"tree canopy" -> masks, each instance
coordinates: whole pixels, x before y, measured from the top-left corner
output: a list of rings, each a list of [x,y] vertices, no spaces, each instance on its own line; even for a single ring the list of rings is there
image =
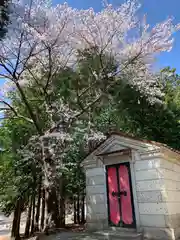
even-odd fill
[[[51,227],[59,227],[63,206],[63,194],[71,195],[83,189],[84,183],[83,174],[79,168],[80,162],[84,155],[84,150],[91,148],[94,143],[104,139],[106,130],[115,129],[130,132],[136,135],[165,143],[176,148],[179,147],[178,135],[179,131],[179,103],[178,98],[179,90],[179,78],[175,71],[167,68],[160,73],[152,71],[154,56],[162,52],[171,50],[173,43],[172,35],[174,31],[179,30],[179,25],[174,26],[171,18],[158,24],[151,29],[145,19],[139,19],[137,12],[140,6],[136,0],[128,1],[116,8],[108,4],[97,14],[93,9],[83,10],[73,9],[66,4],[52,5],[48,1],[36,0],[26,4],[25,1],[17,1],[12,7],[6,36],[0,43],[0,77],[6,80],[4,87],[1,91],[0,106],[5,113],[6,120],[2,123],[1,137],[2,159],[2,170],[6,167],[6,159],[10,170],[6,172],[13,175],[15,181],[6,183],[7,188],[13,184],[13,194],[15,200],[14,211],[19,218],[23,210],[20,206],[28,207],[30,214],[35,207],[35,202],[41,200],[43,190],[46,207],[46,223],[44,228],[45,232]],[[4,189],[2,184],[3,193],[9,197],[9,193]],[[33,222],[35,210],[33,210]]]
[[[10,11],[9,7],[10,1],[8,0],[1,0],[0,5],[0,39],[4,38],[7,31],[7,28],[9,20],[9,15]]]

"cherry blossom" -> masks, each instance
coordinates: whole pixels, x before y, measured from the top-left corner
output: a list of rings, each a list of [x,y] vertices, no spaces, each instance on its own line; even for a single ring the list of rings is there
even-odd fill
[[[52,78],[60,69],[64,69],[68,67],[75,69],[78,67],[78,52],[87,49],[95,48],[99,55],[106,55],[114,60],[117,65],[117,70],[105,76],[104,71],[106,64],[102,63],[100,72],[92,72],[98,81],[104,81],[104,79],[114,77],[109,87],[110,87],[118,81],[123,78],[127,79],[128,83],[137,88],[148,97],[151,102],[157,101],[161,95],[161,91],[157,85],[157,77],[152,71],[152,67],[156,55],[164,51],[171,51],[173,44],[172,34],[179,29],[179,25],[173,25],[173,19],[170,18],[152,28],[146,22],[146,17],[140,19],[137,12],[141,5],[135,0],[129,0],[117,7],[105,3],[100,12],[95,12],[93,8],[85,10],[72,9],[67,3],[54,5],[49,0],[13,0],[11,7],[10,22],[7,35],[0,43],[0,74],[2,78],[6,79],[6,91],[8,91],[7,85],[19,89],[26,85],[31,85],[34,81],[38,82],[45,87],[47,91],[52,92],[51,84]],[[99,89],[96,93],[92,102],[87,102],[87,108],[105,93]],[[62,102],[56,102],[56,108],[62,108]],[[103,91],[109,91],[108,88]]]
[[[77,51],[92,47],[97,47],[99,54],[107,54],[113,57],[119,65],[118,72],[114,73],[115,75],[126,74],[125,69],[136,61],[136,75],[128,80],[134,84],[132,85],[143,86],[143,82],[151,81],[152,75],[149,66],[153,63],[154,55],[164,51],[170,51],[173,43],[172,33],[179,29],[179,25],[174,26],[171,18],[161,23],[159,23],[150,30],[149,26],[146,22],[146,18],[140,19],[138,17],[137,11],[141,5],[135,0],[130,0],[115,8],[111,4],[106,4],[100,12],[95,12],[92,8],[85,10],[79,10],[69,7],[67,3],[61,4],[54,6],[50,1],[42,0],[20,1],[14,0],[12,6],[12,12],[10,16],[11,21],[6,38],[0,42],[0,52],[1,72],[2,76],[12,81],[17,81],[28,84],[27,74],[30,73],[29,68],[31,68],[31,74],[35,73],[41,77],[42,69],[47,72],[51,71],[51,75],[60,68],[64,68],[68,66],[76,67],[77,61]],[[143,91],[153,91],[153,89],[149,89],[147,84]],[[138,71],[147,73],[143,76],[139,77]],[[145,67],[148,70],[144,71]]]
[[[85,10],[72,9],[67,3],[54,5],[49,0],[12,0],[10,20],[6,37],[0,41],[0,77],[6,80],[5,88],[1,89],[0,104],[12,110],[16,117],[20,117],[16,109],[12,108],[7,99],[9,90],[16,89],[20,97],[27,109],[30,117],[26,120],[33,122],[38,134],[29,140],[29,145],[25,146],[22,152],[22,157],[28,160],[33,159],[40,155],[44,177],[43,181],[46,189],[47,199],[47,205],[49,204],[53,191],[58,192],[56,188],[59,183],[58,173],[63,163],[63,159],[71,146],[73,139],[73,134],[78,131],[82,131],[83,141],[89,144],[84,144],[88,150],[105,137],[101,132],[97,132],[95,127],[91,125],[91,119],[87,120],[85,125],[81,117],[85,113],[90,115],[90,109],[98,104],[104,95],[108,95],[109,88],[113,87],[118,81],[124,81],[136,88],[152,102],[157,101],[162,94],[157,82],[157,74],[153,73],[152,68],[155,56],[164,51],[171,51],[173,44],[172,34],[179,29],[180,25],[173,25],[173,19],[170,18],[161,23],[151,28],[146,21],[146,17],[140,19],[137,12],[141,5],[135,0],[129,0],[117,7],[105,3],[100,12],[95,12],[92,8]],[[53,103],[48,102],[46,97],[53,93],[53,77],[62,70],[69,68],[78,72],[78,68],[80,63],[78,53],[86,50],[92,51],[99,56],[100,71],[96,71],[92,68],[92,75],[87,80],[88,85],[81,90],[74,99],[75,108],[66,103],[60,98],[56,98]],[[29,103],[29,99],[24,90],[25,86],[33,86],[36,83],[44,97],[43,106],[50,119],[50,129],[42,129]],[[109,61],[102,61],[103,56],[113,60],[117,66],[112,72],[106,73],[105,69],[108,68]],[[105,88],[95,87],[92,78],[95,83],[107,81],[108,83]],[[47,225],[51,226],[52,216],[47,213],[48,218]],[[78,105],[78,97],[82,97],[83,106]],[[57,209],[53,209],[54,213],[53,216],[57,216]],[[80,128],[84,124],[84,128]]]

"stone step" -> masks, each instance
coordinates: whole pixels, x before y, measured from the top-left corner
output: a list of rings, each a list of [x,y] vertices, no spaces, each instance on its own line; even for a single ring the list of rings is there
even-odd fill
[[[116,232],[114,231],[101,231],[95,232],[94,231],[93,236],[97,236],[99,240],[141,240],[142,238],[142,234],[140,233],[129,231],[130,232],[126,231],[124,231],[120,230]]]
[[[109,227],[105,230],[107,231],[118,232],[131,232],[135,233],[138,231],[136,229],[132,228],[128,228],[114,227]]]
[[[39,237],[39,240],[142,240],[141,238],[141,234],[124,232],[118,233],[119,234],[112,232],[114,233],[107,231],[100,231],[93,233],[83,232],[85,233],[71,232],[62,232],[54,235],[44,236],[43,235]]]

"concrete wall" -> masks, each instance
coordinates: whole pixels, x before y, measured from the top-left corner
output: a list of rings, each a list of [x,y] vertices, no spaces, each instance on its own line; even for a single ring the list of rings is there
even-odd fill
[[[157,170],[160,165],[161,159],[157,154],[157,156],[153,155],[149,156],[150,155],[142,155],[138,157],[138,153],[137,155],[135,165],[136,191],[137,189],[137,200],[139,208],[140,219],[141,227],[149,227],[164,226],[162,221],[159,221],[159,219],[163,219],[164,215],[167,211],[166,205],[164,205],[161,194],[161,189],[163,189],[164,185],[163,181],[159,178],[158,170]]]
[[[91,168],[93,169],[87,169],[86,174],[86,212],[87,210],[86,217],[87,227],[90,231],[91,230],[103,229],[108,227],[108,222],[107,207],[106,186],[105,169],[102,165],[101,167]]]
[[[176,163],[171,162],[164,159],[161,162],[161,167],[160,165],[159,173],[160,177],[164,180],[165,187],[162,191],[162,198],[164,202],[166,202],[168,213],[165,218],[166,224],[168,226],[173,229],[175,237],[180,237],[180,165]]]
[[[144,239],[150,239],[173,240],[180,235],[180,165],[167,160],[168,159],[163,159],[163,155],[159,152],[155,151],[147,152],[142,153],[134,150],[131,157],[127,155],[119,156],[111,156],[101,159],[101,161],[94,157],[86,171],[87,213],[87,226],[89,230],[106,229],[108,226],[107,193],[106,192],[106,178],[105,165],[114,164],[128,161],[130,162],[132,182],[137,228],[144,233]]]
[[[162,190],[165,189],[164,179],[160,176],[160,169],[162,162],[162,157],[160,153],[149,153],[139,154],[137,151],[135,154],[135,167],[134,165],[135,172],[136,186],[138,207],[139,209],[140,227],[144,234],[145,239],[170,239],[171,234],[171,230],[167,228],[166,224],[165,217],[168,212],[167,206],[162,197]]]
[[[154,154],[140,154],[139,157],[137,152],[136,156],[135,167],[135,173],[138,205],[140,217],[140,222],[141,228],[144,232],[146,239],[175,239],[180,236],[180,165],[176,164],[164,159],[160,154]]]

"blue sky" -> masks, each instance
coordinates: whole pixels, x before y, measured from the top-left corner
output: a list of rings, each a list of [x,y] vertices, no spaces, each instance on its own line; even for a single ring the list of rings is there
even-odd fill
[[[154,25],[157,23],[166,19],[170,16],[174,16],[174,22],[176,23],[180,22],[180,0],[140,0],[138,1],[142,4],[141,13],[147,13],[147,20],[149,24]],[[172,51],[168,53],[164,53],[159,56],[157,60],[157,67],[169,66],[174,67],[176,68],[178,73],[180,73],[179,54],[180,56],[180,32],[174,34],[175,41],[174,46]],[[101,10],[102,3],[101,5],[102,0],[66,0],[70,6],[77,8],[81,8],[85,9],[91,7],[92,7],[97,11]],[[116,5],[121,3],[125,1],[122,0],[108,0],[110,1],[108,2]],[[54,3],[62,3],[65,1],[59,0],[54,0]]]

